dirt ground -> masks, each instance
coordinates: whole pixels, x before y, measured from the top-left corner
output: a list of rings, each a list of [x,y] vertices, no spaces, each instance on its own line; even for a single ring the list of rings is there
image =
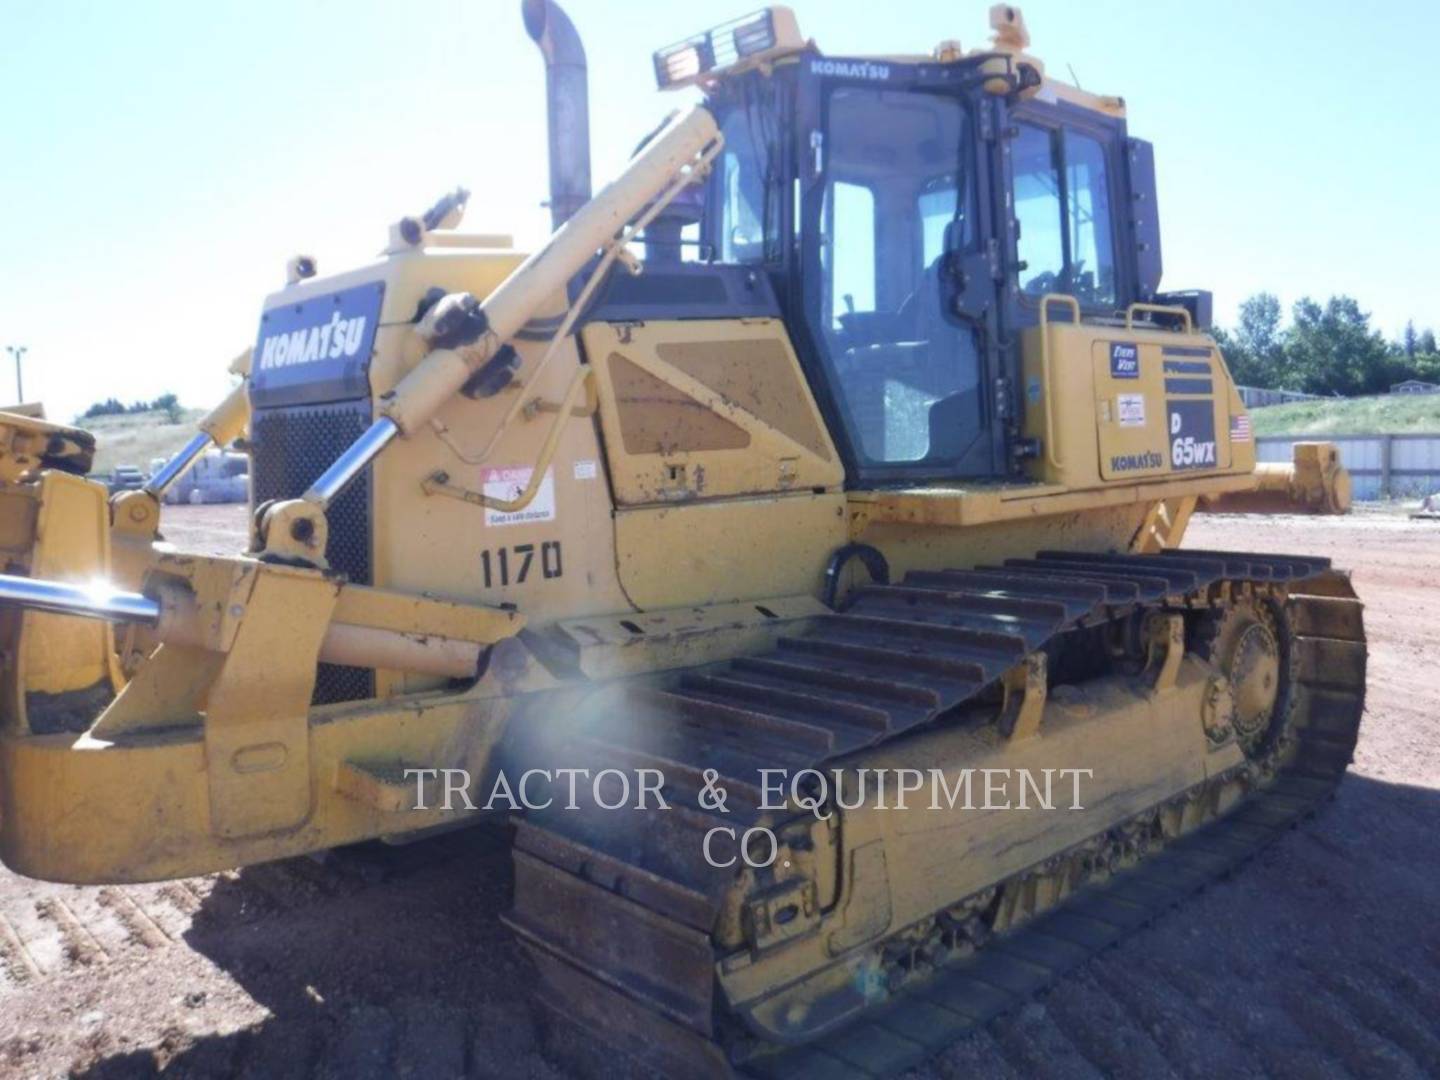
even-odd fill
[[[1190,546],[1324,554],[1351,568],[1366,609],[1371,648],[1369,704],[1353,769],[1332,805],[1237,874],[1092,962],[1037,1000],[948,1051],[917,1077],[1440,1076],[1440,818],[1440,524],[1413,522],[1392,513],[1360,513],[1343,520],[1222,516],[1196,519]],[[535,1076],[565,1075],[542,1056],[523,996],[532,974],[499,922],[511,882],[503,834],[476,830],[382,856],[365,851],[288,862],[167,884],[119,888],[74,888],[37,883],[0,871],[0,1076]],[[237,508],[167,508],[170,538],[191,549],[232,548]]]

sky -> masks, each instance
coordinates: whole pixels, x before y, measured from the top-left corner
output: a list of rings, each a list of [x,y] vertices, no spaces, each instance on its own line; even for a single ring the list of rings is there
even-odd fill
[[[391,224],[461,183],[473,190],[465,230],[510,232],[522,248],[533,248],[547,231],[544,70],[522,27],[518,0],[99,2],[0,0],[0,345],[25,345],[25,394],[63,421],[111,394],[127,401],[175,391],[186,405],[209,406],[226,392],[226,363],[254,340],[263,298],[282,285],[288,257],[313,253],[324,275],[373,260]],[[1439,330],[1440,144],[1430,103],[1440,98],[1440,67],[1433,60],[1440,5],[1414,0],[1372,6],[1326,0],[1213,0],[1209,3],[1036,0],[1022,4],[1035,53],[1053,74],[1128,101],[1130,133],[1155,142],[1167,288],[1211,288],[1222,324],[1248,294],[1269,289],[1288,307],[1302,295],[1353,294],[1390,338],[1409,320]],[[593,169],[597,186],[621,168],[637,140],[679,102],[653,89],[652,50],[745,12],[754,0],[563,0],[589,52]],[[796,0],[800,29],[830,55],[923,52],[944,38],[979,47],[988,38],[987,4],[932,0]],[[0,401],[13,399],[14,364],[0,352]]]

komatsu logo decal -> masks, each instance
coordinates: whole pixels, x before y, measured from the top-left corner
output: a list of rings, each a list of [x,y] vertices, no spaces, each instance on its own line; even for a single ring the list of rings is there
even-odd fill
[[[258,367],[263,370],[290,365],[354,357],[359,354],[370,320],[365,316],[342,318],[340,312],[334,311],[328,323],[277,334],[262,339]]]
[[[1110,461],[1110,468],[1112,472],[1147,470],[1162,468],[1164,464],[1163,456],[1155,451],[1151,450],[1139,453],[1131,454],[1112,455]]]
[[[835,76],[880,81],[884,81],[890,78],[890,66],[885,64],[878,64],[868,61],[813,59],[810,65],[811,73],[824,76]]]
[[[1110,349],[1110,359],[1111,377],[1115,379],[1139,379],[1138,346],[1132,343],[1118,342],[1112,342]]]
[[[271,307],[263,313],[252,361],[252,404],[259,406],[354,399],[369,396],[368,369],[376,338],[384,292],[383,282],[376,281]]]

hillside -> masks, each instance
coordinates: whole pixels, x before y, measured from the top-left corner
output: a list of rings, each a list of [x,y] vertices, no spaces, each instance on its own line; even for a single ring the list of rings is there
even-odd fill
[[[94,473],[108,473],[117,465],[133,465],[148,473],[151,460],[158,457],[167,458],[183,446],[196,431],[195,424],[204,414],[202,409],[185,410],[181,423],[171,424],[164,413],[153,412],[83,418],[75,421],[76,425],[95,434],[97,441],[97,452],[93,469]]]
[[[1316,435],[1427,433],[1440,432],[1440,394],[1428,395],[1388,395],[1308,401],[1257,408],[1250,413],[1257,435]]]

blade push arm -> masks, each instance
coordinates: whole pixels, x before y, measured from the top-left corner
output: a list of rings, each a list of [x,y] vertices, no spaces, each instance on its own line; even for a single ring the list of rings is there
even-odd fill
[[[248,374],[251,351],[247,350],[231,366],[231,370],[244,376],[225,398],[200,421],[197,433],[150,478],[142,490],[157,500],[184,475],[201,455],[212,447],[224,447],[242,434],[249,421]]]

